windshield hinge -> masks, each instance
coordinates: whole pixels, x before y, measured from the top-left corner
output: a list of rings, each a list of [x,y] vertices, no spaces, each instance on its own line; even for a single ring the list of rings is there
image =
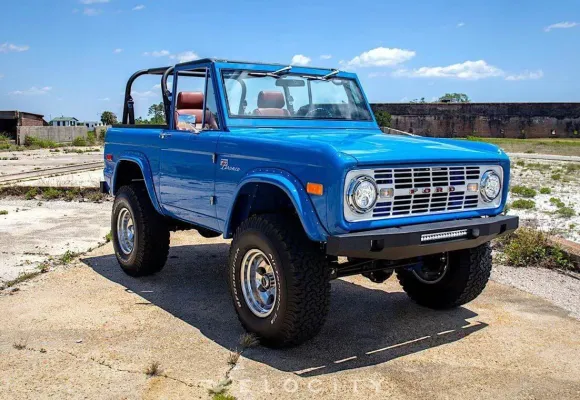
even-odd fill
[[[216,163],[217,158],[217,154],[216,153],[212,153],[212,163]]]

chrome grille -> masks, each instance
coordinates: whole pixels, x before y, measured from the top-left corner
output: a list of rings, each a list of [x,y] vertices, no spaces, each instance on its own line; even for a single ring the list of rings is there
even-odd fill
[[[374,170],[374,177],[378,187],[386,185],[395,189],[394,199],[387,201],[380,199],[373,210],[373,218],[379,218],[453,211],[477,208],[478,204],[478,192],[466,193],[466,185],[472,182],[479,183],[481,170],[479,166],[451,166],[443,167],[399,168]],[[451,192],[450,187],[455,188]]]

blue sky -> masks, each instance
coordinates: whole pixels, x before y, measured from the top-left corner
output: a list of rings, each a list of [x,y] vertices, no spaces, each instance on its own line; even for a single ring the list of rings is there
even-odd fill
[[[23,110],[55,117],[63,114],[85,120],[96,120],[103,110],[112,110],[120,116],[123,89],[127,78],[137,69],[167,65],[186,59],[208,57],[304,64],[353,70],[357,73],[370,100],[374,102],[401,102],[423,97],[429,101],[447,92],[465,92],[476,102],[580,101],[580,3],[576,0],[548,1],[458,1],[300,0],[288,2],[253,0],[215,0],[211,2],[144,0],[72,0],[44,1],[22,0],[3,2],[0,30],[0,110]],[[135,86],[138,114],[144,114],[147,106],[161,99],[155,78]]]

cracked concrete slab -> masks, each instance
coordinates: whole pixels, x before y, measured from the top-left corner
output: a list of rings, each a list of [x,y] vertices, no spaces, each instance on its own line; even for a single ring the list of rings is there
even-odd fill
[[[209,398],[207,390],[224,377],[230,368],[227,362],[230,350],[239,349],[239,337],[243,332],[231,304],[226,278],[228,242],[221,239],[203,239],[193,232],[173,233],[169,260],[165,269],[155,276],[136,279],[123,274],[117,264],[110,243],[82,257],[82,263],[53,271],[20,286],[20,292],[0,295],[0,398],[54,397],[59,398]],[[393,277],[384,284],[375,284],[361,277],[333,280],[331,308],[327,323],[315,339],[298,348],[283,350],[272,350],[261,347],[246,350],[230,373],[229,393],[240,399],[298,398],[432,399],[527,398],[577,399],[580,395],[580,322],[569,317],[565,311],[538,297],[492,282],[476,301],[452,311],[434,311],[417,306],[409,300]],[[160,362],[163,376],[149,378],[143,371],[153,361]],[[25,343],[25,349],[15,350],[13,343]]]
[[[8,214],[0,216],[0,242],[2,246],[0,250],[0,283],[16,278],[19,274],[35,270],[40,263],[44,261],[50,256],[60,256],[67,251],[76,252],[84,252],[104,241],[104,237],[110,230],[110,213],[112,202],[97,203],[83,202],[47,201],[41,202],[34,200],[17,200],[1,199],[0,204],[0,210],[6,210]]]

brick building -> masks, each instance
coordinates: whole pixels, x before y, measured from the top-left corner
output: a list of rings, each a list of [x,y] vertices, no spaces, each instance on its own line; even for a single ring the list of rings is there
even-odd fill
[[[471,135],[486,137],[529,138],[545,138],[549,137],[572,138],[580,138],[580,103],[379,103],[371,105],[374,111],[386,111],[392,115],[391,127],[400,130],[421,135],[439,137],[465,137]]]
[[[46,126],[49,124],[44,120],[43,115],[18,111],[0,111],[0,133],[6,134],[16,140],[17,128],[21,126]]]

